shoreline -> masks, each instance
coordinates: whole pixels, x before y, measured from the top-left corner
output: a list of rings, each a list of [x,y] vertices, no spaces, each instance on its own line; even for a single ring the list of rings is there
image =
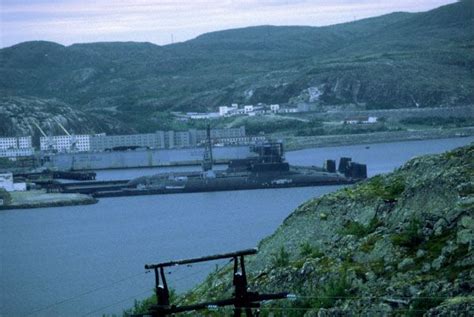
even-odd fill
[[[301,137],[287,137],[283,139],[286,151],[294,151],[312,148],[316,148],[333,147],[349,145],[358,145],[380,143],[389,143],[403,141],[411,141],[437,139],[454,138],[460,138],[474,136],[474,127],[465,127],[463,128],[457,128],[441,130],[439,129],[431,129],[415,131],[400,131],[382,132],[358,134],[336,135]]]
[[[83,205],[89,205],[97,203],[99,200],[89,195],[77,194],[46,193],[43,191],[27,191],[23,192],[12,192],[11,194],[13,201],[10,205],[0,205],[0,211],[6,210],[23,209],[43,208],[72,206]]]

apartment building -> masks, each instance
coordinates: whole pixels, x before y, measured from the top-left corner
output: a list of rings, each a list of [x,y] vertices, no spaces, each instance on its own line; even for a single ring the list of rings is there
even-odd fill
[[[32,145],[32,136],[26,136],[24,137],[8,137],[0,138],[0,157],[14,157],[29,156],[33,155],[34,151]]]

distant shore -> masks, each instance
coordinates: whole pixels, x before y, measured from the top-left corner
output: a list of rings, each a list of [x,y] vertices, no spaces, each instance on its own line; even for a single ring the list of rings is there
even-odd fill
[[[8,205],[4,205],[0,206],[0,210],[22,209],[39,208],[57,207],[81,205],[86,205],[98,203],[98,200],[88,195],[78,194],[47,193],[43,190],[31,190],[33,191],[15,192],[11,192],[10,194],[12,198],[12,203]]]
[[[406,131],[376,132],[360,134],[336,135],[315,136],[303,137],[290,137],[284,138],[285,149],[291,151],[312,148],[350,145],[394,142],[403,141],[420,140],[437,139],[474,136],[474,127],[462,127],[464,128],[442,129],[431,129],[411,131]]]

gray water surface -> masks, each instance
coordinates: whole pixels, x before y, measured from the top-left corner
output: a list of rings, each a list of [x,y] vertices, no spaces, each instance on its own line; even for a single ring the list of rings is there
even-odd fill
[[[205,255],[254,247],[263,238],[272,233],[297,206],[309,199],[336,190],[339,186],[315,187],[151,196],[124,197],[102,199],[95,205],[6,211],[0,212],[1,269],[0,274],[0,316],[101,316],[105,314],[121,314],[123,309],[131,307],[134,299],[143,299],[151,294],[154,283],[154,275],[145,273],[144,264]],[[367,163],[370,175],[389,172],[414,156],[426,153],[438,153],[474,141],[474,138],[451,139],[350,146],[303,150],[287,153],[287,159],[294,165],[321,165],[326,158],[337,159],[342,156],[350,156],[356,161]],[[183,291],[196,284],[215,267],[216,263],[206,263],[190,267],[173,268],[168,278],[170,287]],[[146,170],[127,171],[127,176],[141,176]],[[120,178],[124,171],[109,171],[108,177]],[[220,260],[217,265],[226,264]]]

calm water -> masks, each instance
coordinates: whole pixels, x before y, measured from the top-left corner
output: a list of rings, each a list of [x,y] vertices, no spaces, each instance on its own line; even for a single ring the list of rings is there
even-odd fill
[[[106,313],[119,313],[133,304],[133,298],[141,299],[150,295],[154,280],[153,275],[145,273],[143,264],[231,251],[253,247],[263,238],[273,232],[284,219],[300,204],[310,198],[336,190],[335,187],[319,187],[153,196],[129,197],[102,199],[97,205],[10,211],[0,212],[1,269],[0,274],[0,316],[100,316]],[[368,163],[370,175],[391,171],[413,156],[425,153],[436,153],[472,142],[474,138],[404,142],[358,146],[351,146],[304,150],[287,153],[287,158],[292,164],[305,165],[321,165],[326,158],[337,159],[342,156],[350,156],[356,161]],[[194,266],[173,269],[168,278],[170,286],[182,291],[199,282],[217,263],[208,263]],[[102,179],[135,177],[154,170],[138,169],[134,170],[100,172]]]

